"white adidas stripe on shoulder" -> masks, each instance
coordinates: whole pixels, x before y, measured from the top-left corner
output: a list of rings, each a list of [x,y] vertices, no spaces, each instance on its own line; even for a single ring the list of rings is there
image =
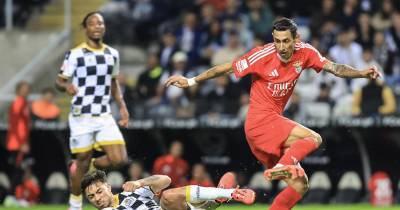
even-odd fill
[[[264,48],[254,53],[248,57],[249,60],[253,59],[253,58],[262,53],[266,51],[270,50],[274,48],[274,45],[269,44],[271,45],[267,46]]]
[[[270,52],[275,50],[275,48],[270,48],[267,50],[263,51],[259,53],[255,56],[251,58],[249,58],[249,62],[251,62],[258,58],[259,57]]]
[[[273,49],[269,51],[259,55],[260,56],[255,57],[252,61],[249,61],[251,66],[253,64],[262,58],[267,56],[271,54],[272,53],[277,52],[275,51],[277,50]]]

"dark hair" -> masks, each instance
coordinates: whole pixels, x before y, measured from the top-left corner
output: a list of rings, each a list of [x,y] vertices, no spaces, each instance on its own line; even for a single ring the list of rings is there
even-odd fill
[[[289,30],[291,33],[294,39],[295,36],[296,38],[297,32],[297,25],[292,19],[286,18],[282,18],[278,20],[276,20],[273,24],[272,31],[276,30],[279,31],[284,31]]]
[[[81,23],[81,26],[84,28],[88,27],[87,26],[87,19],[91,16],[95,14],[98,14],[102,16],[102,14],[98,11],[95,11],[87,13],[85,17],[83,19]]]
[[[18,82],[15,88],[15,91],[18,95],[18,93],[24,85],[28,85],[29,87],[29,83],[27,81],[23,80],[19,82]]]
[[[107,178],[105,172],[100,170],[95,170],[97,171],[90,172],[84,175],[84,176],[81,182],[81,189],[82,193],[85,193],[85,189],[92,184],[98,182],[107,183]]]

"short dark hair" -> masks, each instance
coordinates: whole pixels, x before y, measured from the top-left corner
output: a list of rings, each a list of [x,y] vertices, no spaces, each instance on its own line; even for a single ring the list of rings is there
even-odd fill
[[[85,189],[92,184],[97,183],[95,182],[107,183],[107,178],[105,172],[101,170],[95,170],[95,171],[85,174],[81,182],[81,190],[84,195],[85,193]]]
[[[292,19],[286,18],[282,18],[277,20],[273,23],[272,31],[276,30],[277,31],[284,31],[289,30],[291,33],[294,39],[295,36],[296,38],[297,32],[297,25]]]
[[[81,26],[84,28],[88,27],[87,26],[87,19],[91,16],[95,14],[98,14],[102,16],[102,14],[98,11],[93,11],[86,14],[86,15],[83,19],[81,23]]]
[[[21,81],[20,80],[17,84],[15,88],[15,92],[18,94],[21,89],[24,85],[28,85],[29,86],[30,85],[29,82],[28,82],[24,80]]]

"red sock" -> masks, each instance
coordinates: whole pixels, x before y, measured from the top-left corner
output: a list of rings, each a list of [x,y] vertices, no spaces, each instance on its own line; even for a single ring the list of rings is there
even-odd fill
[[[308,154],[312,152],[318,148],[318,146],[315,141],[311,138],[305,138],[303,139],[299,139],[294,142],[284,154],[281,158],[278,163],[280,164],[287,165],[294,165],[296,164],[305,158]]]
[[[289,186],[287,187],[277,195],[272,204],[269,210],[290,210],[302,197],[299,193],[292,188],[292,187]]]

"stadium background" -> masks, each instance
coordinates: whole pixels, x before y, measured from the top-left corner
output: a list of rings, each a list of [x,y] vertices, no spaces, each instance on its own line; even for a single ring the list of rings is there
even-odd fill
[[[270,27],[273,20],[281,16],[293,17],[298,24],[302,40],[309,42],[334,61],[350,64],[357,67],[373,63],[378,64],[385,76],[384,81],[393,94],[392,102],[400,97],[400,28],[399,1],[359,0],[326,1],[310,0],[293,1],[283,0],[215,0],[181,1],[159,0],[84,0],[37,0],[33,1],[5,0],[0,5],[0,45],[2,50],[0,88],[0,171],[10,175],[10,165],[7,161],[8,154],[4,146],[7,129],[8,107],[14,97],[14,87],[21,80],[28,80],[32,87],[30,101],[38,100],[42,89],[53,85],[65,51],[84,40],[83,31],[78,25],[88,11],[99,10],[104,14],[107,27],[105,42],[119,50],[121,55],[121,82],[132,119],[129,128],[123,130],[130,158],[142,161],[146,171],[151,172],[154,161],[159,156],[167,153],[169,145],[173,140],[180,139],[184,145],[184,157],[191,165],[202,162],[215,183],[222,173],[229,170],[240,172],[242,185],[249,185],[254,174],[262,169],[250,152],[244,137],[243,122],[248,98],[249,78],[239,81],[229,77],[208,82],[195,89],[184,92],[172,90],[160,91],[159,85],[164,77],[177,70],[173,62],[184,63],[182,70],[186,76],[195,75],[213,64],[229,61],[228,57],[235,57],[258,45],[271,41]],[[324,75],[316,75],[310,71],[305,71],[297,86],[297,90],[285,114],[320,133],[324,140],[323,147],[302,162],[311,177],[317,171],[326,172],[331,186],[325,190],[327,196],[323,202],[332,205],[342,202],[358,203],[369,201],[368,183],[372,174],[377,171],[384,171],[389,175],[395,203],[400,201],[399,184],[400,119],[398,106],[388,112],[371,111],[357,114],[352,108],[352,100],[356,91],[364,85]],[[32,169],[42,190],[41,200],[46,201],[46,183],[51,174],[58,171],[66,175],[66,165],[69,158],[68,147],[68,128],[66,122],[70,98],[58,92],[55,100],[61,111],[58,120],[46,121],[35,118],[30,135],[31,156],[35,161]],[[359,179],[360,187],[340,189],[339,183],[344,173],[354,171]],[[178,54],[164,55],[165,43],[175,37]],[[183,26],[194,26],[193,38],[191,42],[181,38]],[[361,100],[364,107],[374,106],[373,102],[380,99],[380,94],[366,96]],[[281,187],[278,182],[262,190],[273,196]],[[366,61],[365,51],[370,51],[373,57]],[[344,196],[356,195],[353,200],[340,199]],[[126,178],[127,167],[119,170]],[[146,77],[146,72],[153,72],[155,77]],[[153,64],[155,60],[160,60],[160,67]],[[270,197],[261,201],[269,203]],[[153,91],[143,91],[144,87]]]

